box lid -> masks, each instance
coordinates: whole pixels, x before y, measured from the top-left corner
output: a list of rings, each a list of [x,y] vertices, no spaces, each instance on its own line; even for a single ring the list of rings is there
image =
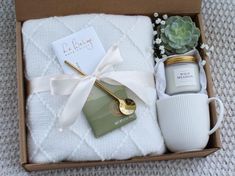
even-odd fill
[[[177,13],[181,14],[186,13],[199,13],[201,8],[201,0],[68,0],[16,0],[15,4],[16,8],[16,15],[17,21],[24,21],[30,19],[40,18],[52,16],[58,16],[74,14],[81,13],[101,13],[124,14],[152,14],[153,12],[164,13]]]

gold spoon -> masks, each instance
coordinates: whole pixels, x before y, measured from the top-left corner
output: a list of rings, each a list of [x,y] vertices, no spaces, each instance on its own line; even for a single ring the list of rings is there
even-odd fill
[[[112,92],[108,89],[102,84],[98,81],[96,79],[95,84],[96,86],[100,88],[104,91],[110,95],[116,100],[117,100],[119,104],[119,108],[120,112],[124,115],[130,115],[134,113],[136,109],[136,105],[134,101],[133,100],[128,98],[124,99],[121,99],[118,97]],[[72,68],[83,76],[85,76],[87,75],[78,68],[78,67],[71,63],[66,60],[63,62]]]

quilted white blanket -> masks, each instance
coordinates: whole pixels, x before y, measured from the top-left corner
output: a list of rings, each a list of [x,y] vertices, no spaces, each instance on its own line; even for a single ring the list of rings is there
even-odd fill
[[[42,163],[55,162],[67,160],[71,161],[92,160],[127,159],[131,157],[152,154],[162,154],[165,150],[164,142],[157,122],[155,103],[156,99],[154,94],[150,107],[146,105],[130,92],[127,94],[137,102],[136,120],[100,138],[95,138],[83,114],[77,120],[70,128],[60,132],[56,126],[58,115],[62,110],[66,101],[69,96],[58,96],[52,95],[48,92],[30,94],[27,100],[28,149],[30,162],[37,163]],[[23,35],[25,63],[25,75],[28,80],[41,76],[55,75],[63,72],[52,49],[51,43],[54,41],[86,27],[93,26],[97,33],[106,51],[113,45],[118,45],[124,61],[123,63],[114,67],[115,70],[134,70],[154,72],[154,66],[153,57],[151,52],[152,44],[152,33],[153,33],[151,20],[147,17],[141,16],[128,16],[97,14],[87,14],[83,15],[78,15],[62,17],[54,17],[42,19],[25,21],[22,31]]]

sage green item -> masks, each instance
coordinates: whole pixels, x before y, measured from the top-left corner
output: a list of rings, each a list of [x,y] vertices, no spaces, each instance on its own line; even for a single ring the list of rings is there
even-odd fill
[[[102,90],[94,86],[83,108],[83,111],[92,129],[95,136],[95,137],[99,137],[120,127],[136,119],[136,115],[135,114],[128,116],[126,116],[120,113],[118,106],[118,102],[109,95]],[[126,92],[124,86],[117,86],[109,85],[105,83],[101,82],[116,95],[119,97],[124,99],[127,98]]]

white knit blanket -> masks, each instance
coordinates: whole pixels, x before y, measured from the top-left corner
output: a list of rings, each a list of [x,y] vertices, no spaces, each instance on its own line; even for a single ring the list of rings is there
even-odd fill
[[[59,132],[55,125],[57,121],[58,115],[62,110],[68,97],[51,95],[49,92],[30,94],[27,100],[27,116],[28,138],[28,150],[30,162],[39,163],[56,162],[66,160],[74,161],[85,160],[95,160],[126,159],[136,156],[142,156],[150,154],[162,154],[165,149],[164,144],[157,121],[155,102],[155,95],[153,95],[152,106],[147,106],[133,95],[129,90],[127,94],[137,102],[136,120],[100,138],[95,138],[88,124],[84,115],[80,116],[76,121],[69,129]],[[42,19],[25,21],[22,31],[23,35],[25,63],[25,73],[28,80],[41,76],[54,75],[62,73],[62,70],[52,49],[51,44],[54,41],[86,27],[91,26],[95,29],[106,51],[115,44],[119,46],[121,54],[124,60],[123,63],[114,67],[115,70],[133,70],[153,72],[154,68],[153,56],[151,52],[152,42],[152,33],[153,33],[151,20],[147,17],[141,16],[128,16],[97,14],[88,14],[84,15],[78,15],[62,17],[54,17]]]

